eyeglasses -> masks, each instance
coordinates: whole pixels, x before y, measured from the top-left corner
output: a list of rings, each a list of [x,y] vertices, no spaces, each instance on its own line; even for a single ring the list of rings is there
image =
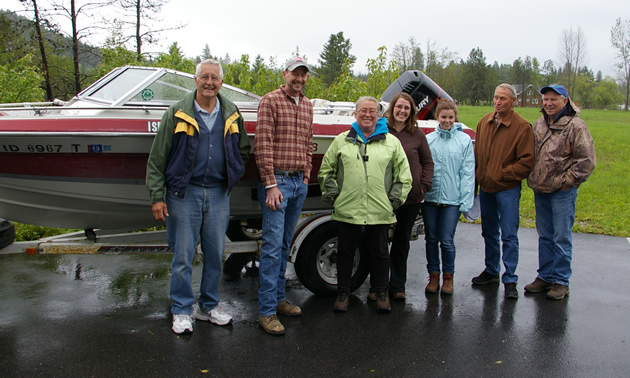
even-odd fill
[[[219,81],[221,80],[218,76],[210,75],[204,75],[196,77],[201,81],[204,82],[211,81],[215,83],[221,82]]]
[[[364,115],[368,114],[372,115],[372,116],[377,114],[378,113],[376,109],[361,109],[357,111],[359,114]]]

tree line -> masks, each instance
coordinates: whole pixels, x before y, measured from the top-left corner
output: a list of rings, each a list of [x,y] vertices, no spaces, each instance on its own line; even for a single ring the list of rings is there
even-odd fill
[[[67,100],[115,67],[127,65],[160,66],[193,73],[196,64],[203,59],[214,58],[221,62],[224,70],[224,82],[260,95],[277,88],[283,81],[281,71],[283,64],[274,57],[266,58],[244,54],[234,61],[228,56],[214,57],[208,44],[196,57],[186,57],[176,41],[164,52],[147,52],[147,47],[156,46],[161,34],[168,30],[180,28],[181,24],[165,25],[159,15],[167,0],[93,0],[87,3],[74,0],[49,0],[46,8],[41,8],[36,0],[20,0],[24,5],[23,12],[0,11],[0,103],[50,101],[56,98]],[[587,53],[586,39],[582,30],[565,30],[559,39],[558,59],[541,62],[535,57],[520,57],[511,63],[488,63],[480,47],[473,48],[467,57],[463,58],[430,40],[422,47],[413,36],[389,49],[385,46],[377,47],[375,57],[367,60],[367,73],[354,74],[355,56],[351,54],[352,44],[341,32],[330,35],[317,60],[306,57],[313,69],[305,92],[309,98],[323,98],[333,101],[353,101],[364,95],[379,97],[400,74],[408,70],[422,70],[461,104],[477,105],[490,104],[495,86],[506,81],[523,90],[530,84],[537,89],[552,82],[564,85],[574,101],[583,108],[616,109],[624,102],[627,111],[630,92],[630,20],[618,20],[611,30],[611,45],[615,48],[618,73],[616,78],[602,75],[601,70],[595,73],[585,65]],[[106,22],[94,21],[99,9],[107,6],[116,9],[117,17]],[[98,30],[106,30],[108,36],[102,46],[89,45],[88,40]],[[61,26],[64,22],[71,25],[72,32],[63,34]],[[300,55],[299,45],[292,54]]]

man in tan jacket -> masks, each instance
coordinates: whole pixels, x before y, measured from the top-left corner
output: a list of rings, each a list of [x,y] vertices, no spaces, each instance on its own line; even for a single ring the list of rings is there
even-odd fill
[[[562,85],[552,84],[539,90],[543,97],[542,115],[534,124],[535,158],[534,167],[528,178],[528,184],[534,191],[536,214],[536,226],[539,237],[538,251],[539,255],[539,266],[537,278],[525,287],[525,291],[533,293],[547,292],[547,298],[559,300],[569,294],[569,279],[571,275],[572,245],[572,229],[575,219],[575,210],[577,195],[577,188],[588,178],[595,168],[596,160],[593,140],[585,123],[579,116],[579,109],[570,101],[567,91]]]

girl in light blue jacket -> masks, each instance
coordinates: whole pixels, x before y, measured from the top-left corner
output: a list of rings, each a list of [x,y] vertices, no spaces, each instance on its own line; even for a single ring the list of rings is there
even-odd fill
[[[457,114],[457,108],[454,102],[447,100],[439,103],[436,109],[436,116],[439,123],[435,131],[427,135],[427,139],[434,163],[434,171],[432,187],[430,191],[426,193],[422,208],[425,230],[427,267],[429,274],[429,282],[425,290],[428,293],[437,293],[439,288],[440,274],[440,251],[441,249],[443,282],[441,289],[442,294],[449,295],[453,293],[453,281],[455,252],[454,237],[458,221],[462,212],[469,211],[473,204],[474,192],[474,174],[475,163],[471,138],[462,131],[462,125],[456,122]]]

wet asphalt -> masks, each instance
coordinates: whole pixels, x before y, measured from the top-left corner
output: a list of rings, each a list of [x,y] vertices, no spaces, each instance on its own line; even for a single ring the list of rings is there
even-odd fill
[[[391,314],[377,314],[373,303],[367,303],[368,283],[353,294],[347,314],[337,314],[332,311],[333,298],[314,296],[301,285],[290,269],[287,298],[303,308],[303,317],[281,319],[287,330],[285,337],[270,336],[257,326],[257,278],[246,276],[234,281],[223,280],[220,292],[224,309],[235,317],[233,326],[221,327],[197,321],[192,336],[177,336],[172,332],[168,293],[170,254],[99,255],[50,255],[0,254],[0,376],[117,377],[192,377],[196,376],[243,377],[327,376],[552,377],[630,377],[630,248],[629,239],[574,233],[574,262],[570,296],[560,302],[547,299],[544,293],[525,296],[522,287],[536,277],[537,262],[535,229],[520,229],[519,300],[504,299],[502,284],[473,287],[469,281],[483,270],[483,244],[479,225],[460,223],[456,235],[457,252],[454,296],[424,295],[427,278],[423,239],[412,242],[406,303],[394,302]],[[200,268],[197,264],[192,277],[198,288]]]

